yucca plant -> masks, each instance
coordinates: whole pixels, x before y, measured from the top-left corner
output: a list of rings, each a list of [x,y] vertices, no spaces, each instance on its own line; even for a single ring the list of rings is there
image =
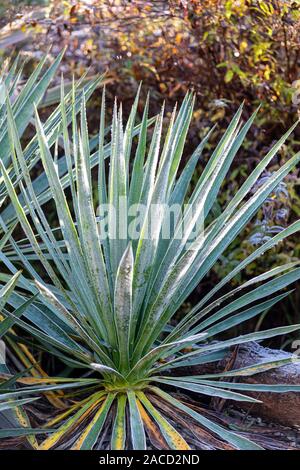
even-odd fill
[[[45,100],[45,95],[52,80],[60,64],[64,51],[62,51],[50,65],[47,64],[49,58],[46,54],[26,81],[23,80],[23,72],[24,62],[22,63],[19,57],[10,65],[8,61],[2,66],[0,74],[0,158],[14,184],[17,178],[11,158],[7,118],[7,110],[6,101],[10,102],[11,110],[20,139],[33,122],[34,106],[48,107],[49,97]],[[12,407],[12,403],[0,406],[0,435],[25,435],[28,430],[16,428],[29,424],[25,411],[22,407],[13,407],[12,412],[7,411],[7,406]],[[103,76],[89,81],[83,76],[74,86],[73,92],[67,93],[65,97],[66,115],[67,122],[70,122],[72,113],[77,113],[80,109],[80,104],[82,92],[88,100],[96,87],[102,84]],[[12,229],[16,226],[16,218],[12,204],[5,204],[7,197],[6,189],[2,176],[0,180],[1,205],[0,214],[0,234]],[[59,147],[59,138],[61,134],[61,113],[59,104],[49,115],[45,122],[44,127],[49,142],[54,143]],[[38,169],[35,173],[33,183],[39,201],[46,202],[51,196],[45,174]],[[24,155],[29,169],[34,168],[39,161],[37,136],[33,135],[24,149]],[[29,350],[25,347],[20,347],[11,337],[9,346],[19,361],[29,369],[32,364],[32,359]],[[59,173],[63,174],[66,164],[66,160],[64,156],[59,163]],[[0,251],[6,242],[9,235],[9,231],[0,240]],[[10,373],[6,365],[0,363],[0,373]],[[13,279],[2,290],[5,297]],[[92,151],[96,141],[91,138],[90,148]],[[5,330],[5,325],[10,324],[5,321],[2,325],[1,332]],[[54,104],[54,94],[51,92],[51,104]],[[62,182],[65,186],[69,184],[68,180]],[[1,304],[5,305],[4,297]],[[2,429],[9,426],[9,430]],[[32,374],[37,372],[31,369]],[[29,438],[32,444],[33,439]]]
[[[59,65],[62,55],[61,53],[45,72],[44,68],[47,57],[45,56],[40,62],[34,71],[21,88],[20,84],[24,63],[21,65],[19,57],[10,65],[8,61],[2,65],[0,77],[0,157],[7,170],[13,179],[15,175],[11,163],[11,158],[9,150],[9,141],[5,100],[9,100],[11,103],[17,130],[20,138],[28,127],[33,116],[34,110],[34,105],[39,105]],[[0,433],[6,436],[16,434],[20,423],[20,418],[23,423],[29,423],[22,408],[14,408],[13,412],[8,411],[7,408],[11,408],[14,402],[0,405]],[[0,181],[1,203],[1,222],[0,233],[15,221],[11,218],[11,214],[13,214],[12,207],[4,207],[3,203],[7,195],[2,177]],[[0,294],[1,298],[1,311],[4,306],[6,301],[6,297],[9,293],[14,283],[14,278],[7,285],[3,287]],[[26,149],[26,157],[28,161],[33,159],[36,148],[33,138]],[[0,373],[9,373],[7,366],[1,363],[0,368]],[[1,330],[3,335],[7,322],[3,321]],[[0,241],[1,249],[4,242],[5,245],[6,236]],[[10,431],[3,432],[3,427],[9,427]],[[59,124],[56,115],[56,126]],[[52,120],[53,115],[49,120],[49,125]],[[14,348],[19,348],[15,343]],[[22,429],[20,432],[26,432]],[[54,131],[58,129],[53,128]]]
[[[110,143],[105,143],[105,101],[103,92],[98,149],[91,159],[84,96],[82,96],[80,124],[73,115],[71,134],[69,132],[62,84],[61,114],[64,148],[67,164],[65,178],[69,181],[70,191],[66,193],[59,174],[57,158],[53,158],[50,141],[36,111],[38,150],[57,211],[57,226],[50,226],[47,212],[38,199],[19,138],[9,101],[6,102],[12,160],[17,179],[14,185],[4,165],[0,163],[5,186],[25,235],[24,240],[14,240],[10,233],[0,259],[14,275],[21,265],[24,272],[17,279],[17,289],[7,301],[15,309],[24,303],[24,297],[40,294],[26,308],[21,317],[6,309],[3,313],[5,320],[10,319],[24,334],[18,340],[56,358],[68,367],[66,372],[58,377],[36,377],[36,383],[11,390],[2,387],[1,401],[56,394],[64,407],[43,425],[54,431],[39,443],[39,449],[61,448],[84,449],[100,448],[108,440],[111,449],[146,449],[150,440],[156,448],[189,449],[188,430],[192,429],[201,446],[201,427],[219,448],[262,449],[258,444],[216,423],[197,410],[187,396],[173,394],[178,390],[239,401],[258,402],[246,395],[246,391],[300,391],[300,385],[260,385],[232,382],[231,378],[243,377],[286,364],[289,360],[273,361],[219,374],[177,376],[177,368],[218,361],[231,346],[255,340],[261,340],[299,330],[299,325],[275,328],[215,342],[216,336],[270,308],[290,292],[278,293],[300,278],[298,263],[285,264],[252,279],[236,289],[222,293],[222,289],[247,265],[300,228],[300,221],[294,223],[258,248],[212,289],[176,324],[174,318],[183,303],[201,281],[231,242],[253,216],[264,201],[299,161],[300,154],[293,156],[252,195],[251,188],[296,126],[291,128],[262,159],[220,215],[212,220],[211,210],[234,157],[241,146],[257,112],[242,126],[240,107],[211,156],[194,189],[189,196],[189,184],[209,135],[204,138],[181,171],[179,167],[193,111],[194,96],[188,92],[178,112],[174,110],[163,140],[164,108],[156,118],[151,140],[148,144],[148,99],[139,128],[135,126],[138,101],[137,95],[124,131],[122,121],[122,107],[115,104],[112,120]],[[170,218],[167,209],[174,206],[186,209]],[[97,177],[91,169],[96,159],[98,168]],[[138,203],[139,217],[133,209]]]

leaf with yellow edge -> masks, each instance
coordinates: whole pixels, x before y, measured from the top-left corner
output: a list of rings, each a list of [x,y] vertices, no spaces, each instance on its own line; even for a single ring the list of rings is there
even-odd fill
[[[74,378],[76,379],[71,378],[57,377],[23,377],[17,380],[18,384],[19,383],[30,385],[45,384],[58,383],[56,384],[63,383],[70,383],[74,382],[78,383],[78,382],[82,383],[87,382],[88,384],[92,384],[91,379],[79,378]],[[95,384],[99,381],[95,380]]]
[[[29,350],[24,344],[18,344],[14,342],[9,343],[13,349],[22,362],[29,371],[33,377],[49,377],[46,373],[41,367]],[[45,396],[52,405],[56,408],[61,409],[65,408],[65,404],[63,402],[57,395],[63,396],[64,392],[59,390],[55,392],[46,392]]]
[[[13,413],[15,416],[18,422],[22,428],[30,428],[30,422],[26,412],[21,406],[20,406],[13,409]],[[26,439],[33,449],[37,449],[38,447],[38,443],[34,434],[30,435],[27,435]]]
[[[72,450],[91,450],[96,442],[102,429],[108,413],[115,397],[115,394],[108,394],[107,398],[95,415],[90,423],[87,427],[83,432],[72,448]]]
[[[97,391],[92,397],[78,412],[58,428],[59,429],[55,432],[39,445],[39,450],[47,450],[51,448],[62,438],[69,432],[70,432],[73,427],[77,427],[95,408],[101,400],[103,393]]]
[[[126,439],[126,407],[127,397],[124,393],[118,396],[117,407],[117,412],[113,428],[111,443],[111,450],[124,450],[125,443]]]
[[[137,392],[137,396],[141,402],[157,423],[166,441],[171,449],[180,450],[190,450],[190,448],[186,441],[183,438],[167,420],[157,411],[151,403],[143,392]]]
[[[139,400],[137,399],[136,398],[136,402],[138,410],[142,419],[143,424],[145,429],[147,432],[149,438],[154,447],[161,450],[166,450],[169,448],[168,447],[165,440],[161,434],[159,429],[158,427],[150,417]]]
[[[76,402],[73,406],[71,406],[65,411],[55,416],[54,418],[47,422],[47,424],[43,427],[47,428],[51,428],[66,418],[76,410],[79,408],[81,408],[90,398],[90,396],[85,399],[81,401]]]

